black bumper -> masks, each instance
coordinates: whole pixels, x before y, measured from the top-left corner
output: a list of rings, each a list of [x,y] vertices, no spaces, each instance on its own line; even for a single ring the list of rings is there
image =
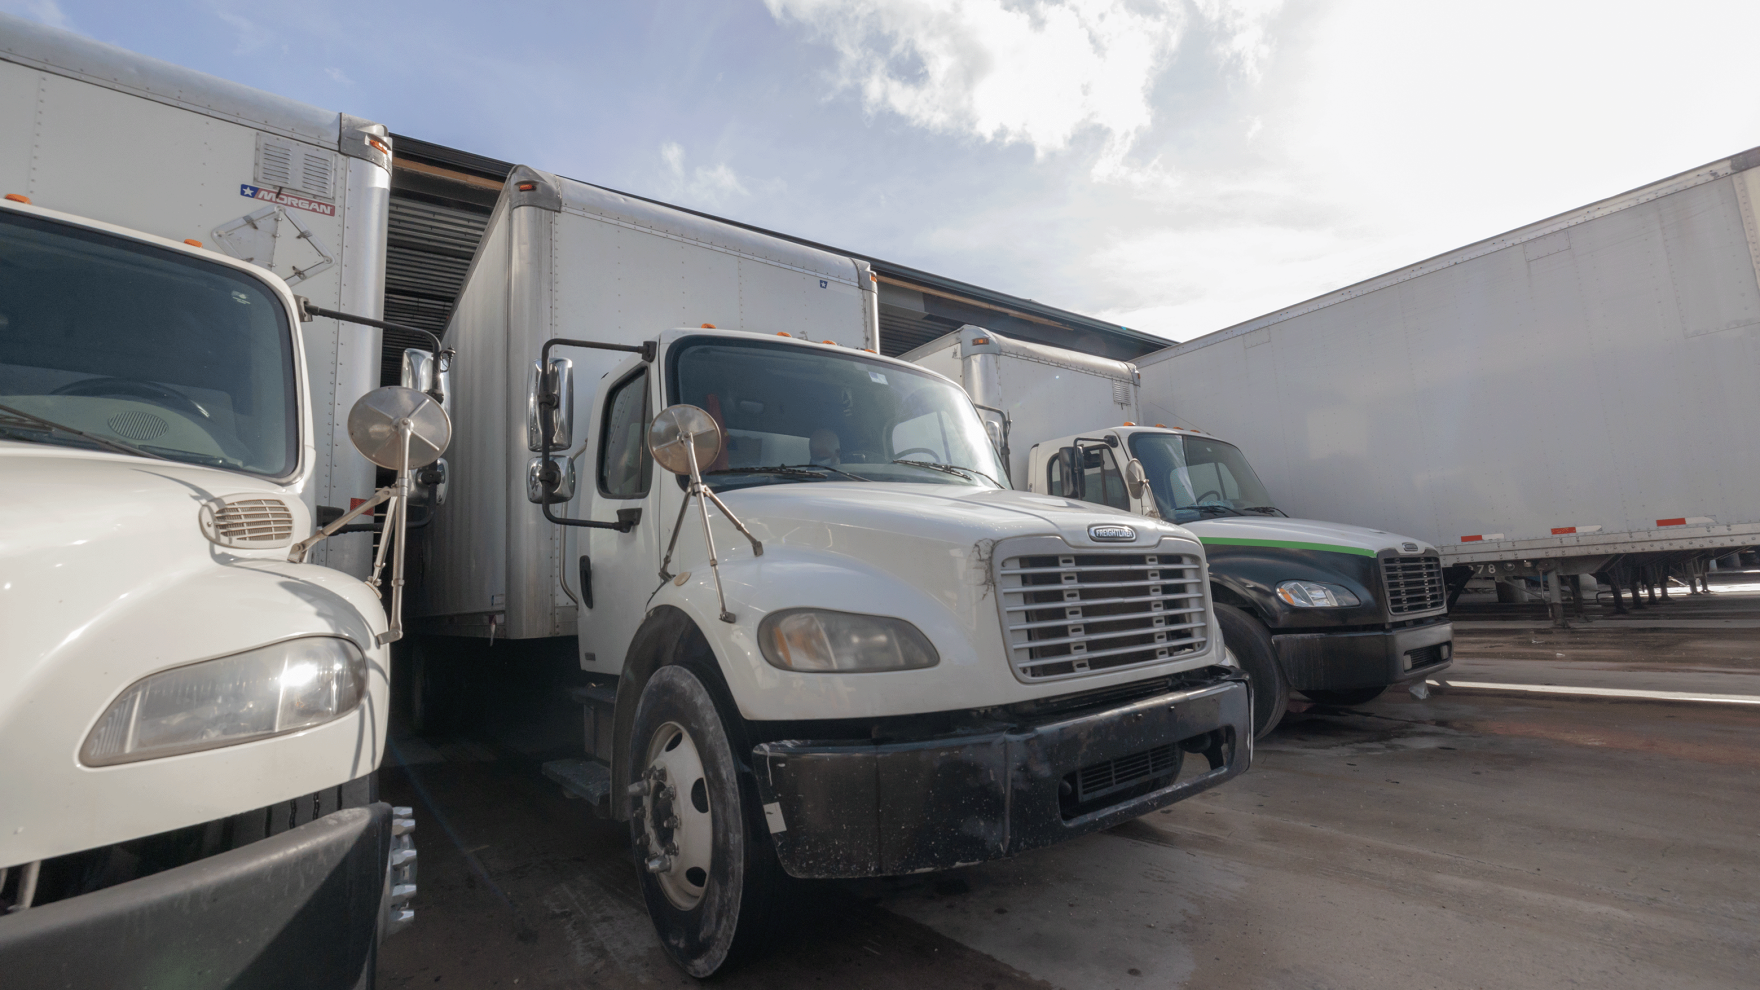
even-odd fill
[[[11,990],[30,988],[147,987],[353,988],[357,985],[376,935],[392,835],[389,805],[377,803],[334,813],[266,839],[143,878],[0,918],[0,984]]]
[[[1288,687],[1297,690],[1332,690],[1386,686],[1429,675],[1448,668],[1452,657],[1452,623],[1446,622],[1382,631],[1272,635],[1278,661]]]
[[[897,744],[797,741],[769,742],[753,748],[753,765],[779,859],[788,873],[801,878],[884,876],[948,868],[1009,856],[1111,826],[1198,793],[1246,771],[1251,761],[1250,702],[1245,680],[1231,675],[1200,687],[1177,690],[1108,709],[1039,724]],[[1082,805],[1071,806],[1077,772],[1142,767],[1152,753],[1154,770],[1134,785]],[[1201,753],[1209,764],[1201,773],[1177,773],[1180,752]],[[1166,772],[1170,751],[1175,770]]]

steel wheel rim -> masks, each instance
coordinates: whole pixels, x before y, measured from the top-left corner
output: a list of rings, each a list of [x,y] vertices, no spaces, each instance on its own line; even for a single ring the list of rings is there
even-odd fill
[[[669,902],[677,909],[688,912],[702,902],[713,857],[713,811],[702,757],[689,731],[677,723],[668,721],[656,729],[650,740],[643,777],[651,785],[643,798],[642,823],[647,847],[643,858],[645,868],[652,874]]]

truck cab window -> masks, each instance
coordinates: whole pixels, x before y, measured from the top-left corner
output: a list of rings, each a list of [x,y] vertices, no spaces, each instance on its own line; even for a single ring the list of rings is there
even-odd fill
[[[630,499],[644,497],[649,489],[652,473],[652,459],[644,441],[650,417],[648,371],[644,368],[614,386],[607,397],[598,464],[599,487],[601,494],[609,498]]]
[[[1189,522],[1208,516],[1275,510],[1270,496],[1239,449],[1222,441],[1168,433],[1135,433],[1129,440],[1131,453],[1142,462],[1162,517],[1178,522]]]
[[[296,391],[292,336],[281,304],[263,282],[229,266],[143,243],[121,240],[36,217],[8,214],[0,219],[0,403],[55,423],[136,446],[163,457],[279,478],[295,472],[298,452]],[[86,447],[90,442],[19,419],[0,420],[0,437]]]
[[[683,340],[669,352],[670,399],[705,409],[726,431],[725,451],[715,464],[702,466],[706,482],[716,490],[757,485],[872,481],[992,487],[1006,484],[1003,466],[968,399],[957,386],[907,366],[840,349],[708,336]]]

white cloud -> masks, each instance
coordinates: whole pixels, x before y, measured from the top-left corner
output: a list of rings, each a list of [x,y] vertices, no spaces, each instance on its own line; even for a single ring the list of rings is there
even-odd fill
[[[1124,3],[1119,0],[1071,0],[1065,3],[1010,4],[1000,0],[866,0],[765,0],[774,17],[798,21],[832,45],[838,55],[837,85],[858,90],[868,112],[891,112],[920,127],[999,142],[1029,144],[1039,158],[1065,149],[1082,129],[1094,128],[1106,134],[1106,160],[1119,160],[1153,119],[1147,90],[1178,43],[1187,19],[1186,7],[1177,2]]]
[[[329,67],[325,69],[325,74],[334,81],[343,85],[354,86],[354,80],[345,74],[340,68],[334,67]]]
[[[670,190],[667,195],[689,206],[713,208],[721,208],[736,198],[749,196],[749,192],[733,169],[724,162],[711,166],[698,166],[687,171],[683,146],[669,141],[660,146],[660,155],[670,176]]]

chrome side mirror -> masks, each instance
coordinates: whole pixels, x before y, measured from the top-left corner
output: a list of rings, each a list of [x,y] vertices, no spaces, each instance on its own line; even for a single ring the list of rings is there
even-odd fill
[[[1123,470],[1123,476],[1126,486],[1131,498],[1139,500],[1143,498],[1148,486],[1148,479],[1141,461],[1134,457],[1128,461]]]
[[[385,502],[392,503],[379,543],[368,586],[378,595],[380,579],[390,546],[397,545],[397,555],[392,561],[391,598],[386,632],[377,635],[380,646],[402,637],[401,615],[408,509],[413,492],[412,476],[414,470],[435,463],[451,442],[451,422],[442,406],[428,393],[401,386],[388,386],[373,390],[360,398],[350,411],[347,422],[348,435],[359,452],[374,464],[397,471],[396,485],[379,489],[372,497],[290,549],[288,560],[300,564],[311,547],[332,535],[355,518]]]
[[[528,449],[534,452],[543,451],[542,416],[548,413],[551,429],[551,451],[565,450],[572,445],[572,428],[575,416],[572,360],[565,358],[552,358],[547,369],[534,362],[528,394],[527,413]]]
[[[526,489],[528,500],[536,504],[559,504],[569,502],[574,497],[577,475],[574,460],[559,461],[553,456],[551,462],[557,466],[557,483],[554,491],[546,498],[544,490],[544,458],[540,455],[530,458],[526,474]]]
[[[734,623],[737,617],[728,609],[719,572],[708,508],[711,503],[749,540],[755,557],[763,554],[762,544],[702,480],[702,467],[713,464],[723,448],[724,437],[721,425],[705,410],[687,403],[664,408],[652,421],[648,434],[648,447],[656,463],[673,474],[688,476],[689,482],[660,570],[662,581],[674,579],[669,569],[686,513],[694,496],[699,504],[711,571],[717,588],[721,622]]]
[[[403,352],[400,380],[402,387],[426,393],[442,406],[444,410],[450,411],[449,365],[444,359],[433,352],[417,348],[406,348]]]

